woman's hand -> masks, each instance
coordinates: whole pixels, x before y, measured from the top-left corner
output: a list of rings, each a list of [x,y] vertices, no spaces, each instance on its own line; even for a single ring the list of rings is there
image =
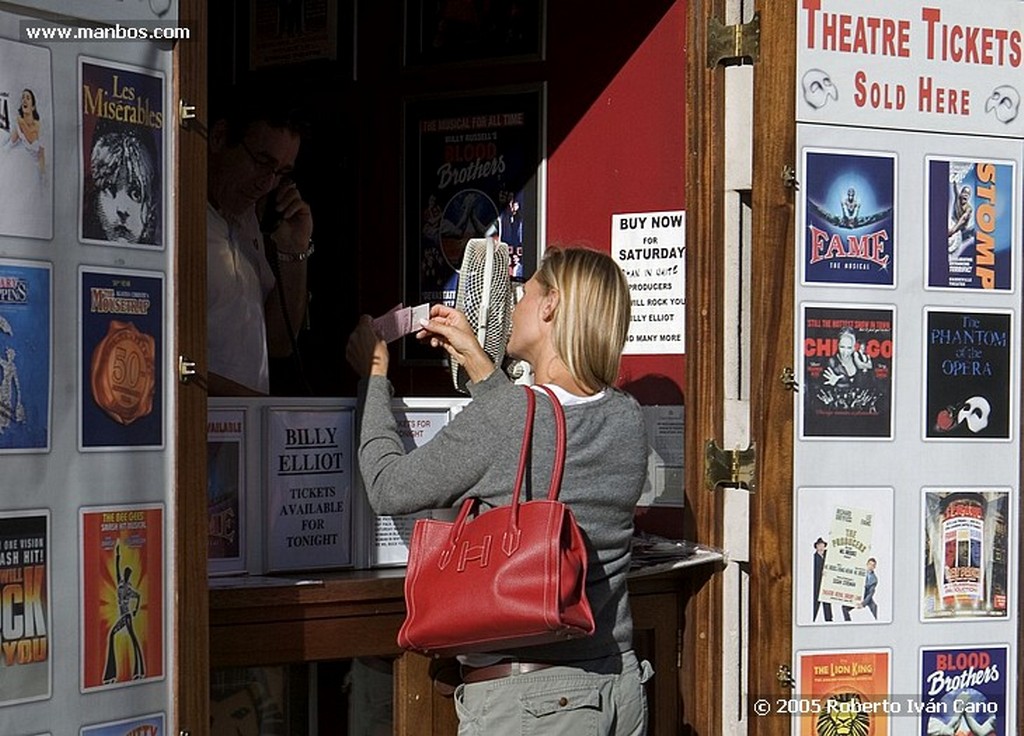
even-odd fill
[[[308,251],[313,225],[310,207],[303,199],[295,183],[286,179],[278,185],[270,202],[277,212],[279,220],[273,234],[274,241],[280,252],[293,254]]]
[[[367,315],[363,315],[348,339],[345,354],[350,365],[361,378],[365,378],[369,376],[387,376],[389,360],[389,354],[387,344],[377,336],[372,327],[372,318]]]
[[[415,334],[418,340],[429,343],[432,347],[443,347],[452,359],[464,368],[470,380],[475,383],[487,378],[494,371],[494,366],[490,358],[480,345],[472,328],[464,314],[457,310],[442,304],[436,304],[431,308],[430,319],[421,321],[422,329]]]
[[[825,385],[830,386],[835,386],[840,382],[841,378],[840,374],[835,371],[831,366],[826,366],[822,374],[822,378]]]

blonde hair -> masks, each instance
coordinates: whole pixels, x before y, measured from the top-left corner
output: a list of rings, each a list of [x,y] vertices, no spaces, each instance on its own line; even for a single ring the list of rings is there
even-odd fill
[[[576,381],[588,388],[596,391],[614,384],[618,377],[620,360],[630,322],[630,295],[627,281],[621,269],[609,255],[581,246],[549,248],[536,274],[537,280],[546,293],[553,289],[559,292],[559,302],[554,315],[553,340],[555,349]]]

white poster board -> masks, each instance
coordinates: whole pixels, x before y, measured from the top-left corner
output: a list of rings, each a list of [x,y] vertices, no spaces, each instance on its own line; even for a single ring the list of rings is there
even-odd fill
[[[871,691],[882,715],[872,721],[878,733],[1019,733],[1014,687],[999,684],[1020,662],[1017,625],[1019,540],[1019,332],[1024,115],[1020,103],[1024,4],[1017,0],[873,3],[828,0],[798,3],[796,99],[797,177],[794,361],[803,370],[793,409],[800,432],[794,442],[794,667],[808,650],[827,663],[847,656],[855,623],[858,647],[892,647],[887,692]],[[817,716],[794,716],[793,733],[815,734]],[[878,616],[856,607],[857,589],[873,593]],[[813,679],[801,676],[795,698],[818,696]],[[814,552],[846,548],[847,560],[825,556],[821,565]],[[954,700],[984,714],[972,726]],[[861,533],[870,515],[871,535]]]
[[[352,512],[354,411],[347,408],[332,409],[326,408],[313,409],[269,407],[266,411],[265,481],[266,567],[269,572],[345,567],[352,563]]]
[[[611,236],[611,255],[627,276],[631,297],[631,323],[624,351],[625,355],[650,354],[685,354],[685,210],[612,215]]]
[[[0,403],[11,408],[12,420],[2,431],[5,483],[0,515],[10,527],[10,514],[28,510],[46,520],[47,602],[60,615],[46,618],[48,647],[35,647],[31,668],[18,675],[5,666],[4,679],[26,680],[32,669],[52,669],[52,686],[35,684],[27,690],[11,689],[11,695],[27,701],[2,708],[0,731],[13,734],[70,733],[114,718],[139,719],[148,714],[161,723],[177,723],[173,695],[178,683],[177,663],[170,655],[176,627],[176,538],[162,532],[153,541],[145,567],[133,562],[128,586],[153,585],[140,592],[148,608],[131,622],[147,667],[132,684],[105,681],[102,665],[95,683],[93,669],[82,670],[82,652],[107,653],[106,635],[119,620],[115,548],[90,548],[97,575],[81,576],[80,508],[174,509],[176,356],[169,348],[176,324],[175,309],[159,296],[162,312],[148,312],[145,328],[133,314],[108,315],[107,322],[134,322],[137,331],[166,337],[162,351],[152,353],[152,393],[148,383],[136,411],[125,414],[108,402],[104,418],[85,416],[99,405],[90,382],[92,350],[83,350],[79,333],[81,272],[145,274],[154,294],[174,293],[175,211],[170,197],[164,210],[164,249],[138,249],[82,244],[77,227],[82,142],[78,66],[82,56],[146,71],[159,81],[149,102],[153,109],[173,110],[170,80],[174,77],[171,45],[137,42],[28,40],[28,29],[75,29],[77,17],[120,21],[122,27],[145,20],[174,20],[177,2],[151,2],[27,0],[0,9],[0,176],[5,184],[0,205],[0,253],[3,257],[0,314],[11,330],[0,329],[0,355],[7,383],[0,388]],[[159,122],[167,162],[174,159],[177,124],[171,115]],[[104,422],[137,429],[148,423],[144,437],[109,435]],[[126,622],[113,635],[115,650],[132,649]],[[128,556],[140,550],[138,533],[120,545],[126,574]],[[173,170],[166,165],[157,172],[162,192],[173,191]],[[113,601],[112,606],[86,607],[84,600]],[[46,692],[45,703],[27,703],[28,696]],[[116,370],[104,387],[118,386]],[[161,524],[174,528],[170,515]]]

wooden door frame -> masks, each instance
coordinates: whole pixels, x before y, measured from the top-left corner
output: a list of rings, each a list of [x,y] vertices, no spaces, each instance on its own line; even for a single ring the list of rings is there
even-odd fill
[[[761,8],[760,59],[754,67],[752,194],[752,252],[751,377],[750,386],[751,438],[757,447],[757,493],[752,495],[750,509],[750,590],[748,699],[788,695],[792,692],[776,676],[781,665],[792,667],[793,438],[793,403],[797,395],[785,387],[780,378],[785,368],[800,371],[793,363],[795,248],[795,189],[787,185],[782,174],[785,166],[796,168],[795,135],[796,0]],[[757,717],[750,715],[748,725],[749,736],[790,733],[790,718],[781,716]]]
[[[683,536],[717,548],[722,546],[720,495],[704,488],[704,441],[712,439],[722,446],[725,392],[723,377],[723,306],[725,247],[724,194],[724,144],[725,76],[723,66],[707,67],[707,32],[710,19],[724,19],[726,0],[694,0],[690,4],[687,25],[687,244],[686,319],[685,480],[687,513]],[[721,681],[722,677],[722,582],[716,565],[695,571],[684,613],[680,675],[680,694],[682,705],[681,733],[705,736],[722,733]]]
[[[174,525],[175,578],[174,583],[175,628],[172,634],[174,722],[168,733],[207,734],[209,729],[209,683],[206,464],[195,460],[206,456],[206,382],[198,379],[187,383],[176,383]],[[205,218],[206,202],[207,40],[206,5],[198,0],[179,0],[179,25],[190,29],[190,40],[178,42],[174,50],[172,101],[195,106],[196,119],[183,122],[178,114],[169,116],[175,126],[174,191],[176,233],[174,257],[175,354],[195,360],[200,377],[206,374],[206,233]]]

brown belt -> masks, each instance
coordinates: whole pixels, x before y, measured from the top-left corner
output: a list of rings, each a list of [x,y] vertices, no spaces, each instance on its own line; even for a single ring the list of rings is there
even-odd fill
[[[466,683],[474,683],[497,679],[519,674],[525,674],[546,669],[555,666],[549,663],[525,662],[506,662],[482,667],[470,667],[463,665],[461,669],[462,681]]]

